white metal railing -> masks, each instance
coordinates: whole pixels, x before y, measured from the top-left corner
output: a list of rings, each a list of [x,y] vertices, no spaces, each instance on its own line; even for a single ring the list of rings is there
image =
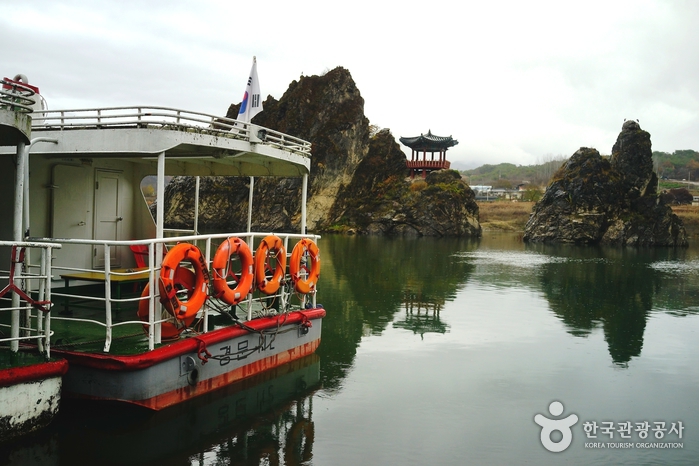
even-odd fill
[[[80,278],[74,276],[83,273],[94,273],[104,277],[103,293],[97,295],[81,290],[87,288],[82,286],[65,288],[60,292],[54,290],[52,295],[57,299],[62,299],[69,304],[71,300],[85,301],[93,309],[104,307],[103,317],[80,316],[79,310],[69,317],[54,315],[53,320],[72,321],[103,327],[105,331],[104,352],[109,352],[113,339],[113,329],[120,326],[132,326],[140,331],[146,323],[148,327],[147,336],[149,350],[160,343],[160,324],[172,319],[156,317],[161,316],[158,280],[160,268],[154,264],[158,249],[184,242],[195,244],[202,250],[206,263],[210,266],[216,247],[223,239],[234,236],[244,239],[254,254],[254,243],[271,233],[247,233],[234,233],[184,236],[172,238],[126,241],[110,241],[42,238],[41,241],[56,242],[64,246],[73,245],[100,246],[104,247],[104,269],[88,269],[65,266],[57,262],[53,266],[55,277],[71,275],[71,279],[80,284]],[[282,287],[275,295],[256,295],[252,289],[245,301],[238,305],[244,309],[247,320],[274,312],[266,303],[270,300],[279,299],[278,307],[282,311],[302,308],[308,303],[316,305],[315,290],[307,295],[297,295],[293,290]],[[110,257],[113,248],[122,248],[123,252],[131,253],[129,247],[133,245],[146,245],[148,249],[148,267],[139,269],[112,270]],[[115,277],[141,275],[148,274],[149,295],[123,298],[112,297],[112,287]],[[134,311],[133,318],[115,318],[116,310],[124,303],[137,303],[143,300],[149,300],[149,318],[147,322],[140,320]],[[220,314],[227,305],[209,296],[199,314],[202,322],[200,333],[207,332],[209,315],[213,312]],[[318,239],[318,235],[286,234],[275,234],[282,239],[288,256],[295,244],[289,242],[305,238]],[[288,275],[286,282],[291,283]]]
[[[166,107],[150,106],[136,106],[134,107],[112,107],[104,108],[36,111],[33,116],[32,131],[41,131],[77,129],[130,128],[150,128],[157,127],[185,131],[197,131],[218,136],[255,142],[263,142],[307,157],[311,156],[311,144],[301,139],[273,130],[229,118],[202,113]]]
[[[35,91],[19,82],[2,79],[0,82],[0,108],[7,108],[14,111],[24,113],[32,113],[36,100],[34,99]]]
[[[59,244],[40,242],[18,242],[0,241],[0,248],[5,251],[9,247],[11,252],[10,271],[0,271],[0,283],[8,282],[0,291],[0,301],[9,306],[0,307],[0,312],[11,314],[10,323],[0,323],[0,343],[8,342],[17,346],[20,341],[35,341],[40,351],[50,358],[50,337],[52,333],[50,325],[51,294],[51,250],[61,248]],[[38,264],[31,264],[30,251],[40,249],[40,258]],[[32,273],[31,269],[38,269],[37,273]],[[9,333],[4,332],[8,329]]]

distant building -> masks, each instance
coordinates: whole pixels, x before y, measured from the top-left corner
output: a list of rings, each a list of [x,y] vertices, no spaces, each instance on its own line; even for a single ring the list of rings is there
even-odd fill
[[[450,136],[446,137],[435,136],[429,130],[426,135],[422,134],[416,137],[399,137],[400,142],[406,146],[411,148],[412,152],[411,159],[406,161],[407,168],[409,169],[411,178],[414,178],[416,173],[421,173],[423,178],[431,171],[450,168],[450,162],[446,160],[446,152],[448,148],[455,146],[459,142]],[[431,154],[430,159],[427,158],[427,153]],[[422,159],[419,158],[422,151]],[[437,160],[435,160],[435,154],[437,154]]]

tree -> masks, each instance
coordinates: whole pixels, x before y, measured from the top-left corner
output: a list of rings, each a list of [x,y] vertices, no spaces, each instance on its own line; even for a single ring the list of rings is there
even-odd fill
[[[688,171],[688,179],[693,180],[697,180],[697,170],[699,170],[699,161],[693,159],[688,162],[686,166]]]
[[[522,200],[532,202],[538,202],[540,198],[541,198],[543,194],[541,190],[538,186],[531,185],[526,188],[522,196]]]

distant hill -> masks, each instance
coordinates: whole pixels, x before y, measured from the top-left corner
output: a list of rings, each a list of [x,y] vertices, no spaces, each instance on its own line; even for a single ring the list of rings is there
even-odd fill
[[[692,150],[675,150],[672,154],[658,151],[653,151],[653,159],[654,167],[660,178],[667,179],[676,179],[699,180],[699,152]]]
[[[469,185],[490,185],[496,188],[513,188],[520,184],[531,184],[541,186],[546,186],[550,178],[561,166],[567,160],[564,156],[559,156],[537,165],[529,165],[525,166],[508,163],[503,163],[495,165],[487,164],[477,168],[468,170],[462,170],[461,173],[466,176]]]
[[[509,188],[523,183],[544,186],[548,185],[550,178],[563,164],[568,159],[562,156],[552,157],[547,161],[541,164],[524,166],[504,163],[494,165],[490,164],[483,165],[477,168],[459,171],[465,176],[470,185],[490,185],[494,187]],[[699,152],[692,150],[677,150],[671,153],[656,151],[652,153],[654,168],[660,179],[667,179],[699,181]]]

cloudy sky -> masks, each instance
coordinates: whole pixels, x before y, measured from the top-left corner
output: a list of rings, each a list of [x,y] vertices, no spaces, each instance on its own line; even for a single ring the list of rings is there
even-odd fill
[[[570,154],[582,146],[594,147],[608,155],[625,118],[639,119],[642,128],[652,133],[653,149],[670,152],[679,149],[699,149],[699,2],[678,0],[494,1],[354,1],[350,2],[257,0],[253,2],[161,0],[139,1],[20,1],[0,0],[1,75],[10,77],[23,72],[41,90],[51,109],[136,105],[160,105],[223,115],[230,104],[240,102],[254,54],[257,58],[262,95],[280,98],[292,80],[342,66],[350,71],[365,101],[365,113],[373,125],[390,129],[396,138],[428,132],[460,140],[447,157],[461,167],[504,162],[527,165]]]

